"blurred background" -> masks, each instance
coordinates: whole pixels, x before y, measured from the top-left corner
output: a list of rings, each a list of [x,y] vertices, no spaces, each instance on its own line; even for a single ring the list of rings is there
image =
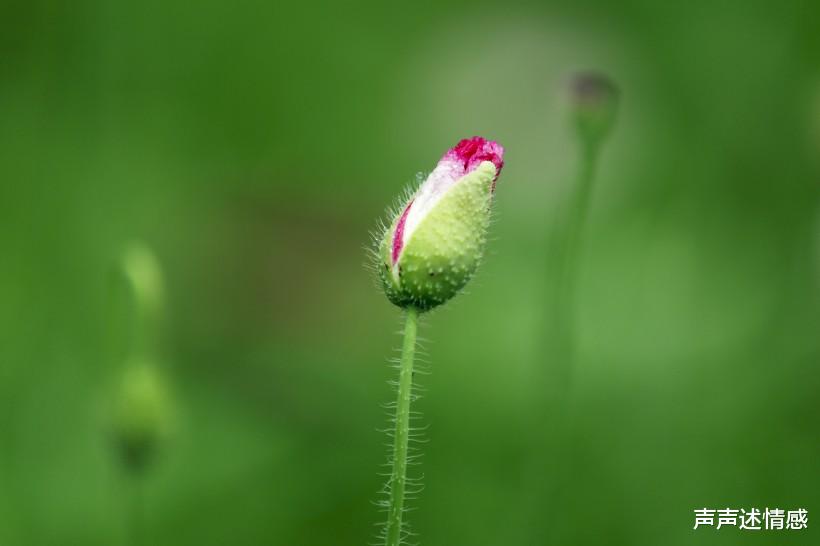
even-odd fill
[[[387,442],[382,404],[393,399],[388,361],[400,344],[401,313],[379,292],[365,266],[369,232],[403,188],[461,138],[477,134],[500,141],[507,149],[487,258],[467,293],[425,319],[421,328],[432,373],[418,407],[429,427],[422,468],[426,488],[408,518],[424,545],[661,544],[817,544],[820,501],[820,6],[814,2],[645,1],[451,2],[140,2],[10,0],[0,5],[0,545],[363,545],[373,540]],[[549,344],[549,239],[576,177],[578,154],[568,120],[567,80],[587,68],[607,73],[622,91],[616,126],[601,155],[579,268],[572,381]],[[147,468],[133,469],[115,435],[120,386],[136,353],[150,359],[162,404],[162,432]],[[692,530],[694,508],[808,508],[807,531]],[[163,287],[150,351],[140,352],[139,310],[121,263],[134,247],[144,250],[143,270]]]

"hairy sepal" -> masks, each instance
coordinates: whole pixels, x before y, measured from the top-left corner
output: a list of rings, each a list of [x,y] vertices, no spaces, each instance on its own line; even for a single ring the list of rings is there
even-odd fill
[[[378,269],[386,295],[391,302],[402,308],[413,306],[425,312],[446,302],[459,293],[475,273],[482,257],[490,215],[493,182],[497,173],[495,166],[491,161],[484,161],[474,170],[460,179],[439,201],[420,223],[406,242],[396,263],[392,263],[391,256],[392,240],[399,219],[397,215],[392,224],[382,237],[378,253],[380,260]]]

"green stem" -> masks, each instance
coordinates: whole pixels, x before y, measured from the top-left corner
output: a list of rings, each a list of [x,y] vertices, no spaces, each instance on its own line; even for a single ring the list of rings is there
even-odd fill
[[[551,378],[554,396],[539,408],[548,434],[542,435],[542,450],[550,450],[551,465],[543,475],[543,486],[535,503],[537,507],[556,506],[556,499],[562,498],[568,489],[571,464],[570,402],[577,352],[575,335],[577,306],[576,288],[580,271],[580,258],[583,246],[583,233],[593,192],[594,180],[599,148],[598,143],[582,140],[576,184],[572,188],[560,233],[559,252],[555,286],[557,290],[555,297],[555,347],[550,348],[551,353],[558,363]],[[564,509],[559,505],[553,511],[554,518],[542,518],[539,512],[537,517],[534,532],[538,544],[566,544],[568,531]]]
[[[401,543],[402,521],[407,474],[410,410],[410,406],[412,394],[413,366],[416,339],[418,316],[418,310],[410,306],[406,311],[406,317],[402,355],[400,365],[395,421],[393,461],[392,471],[388,484],[389,496],[388,517],[385,530],[386,546],[397,546]]]
[[[569,353],[569,361],[574,356],[575,342],[576,299],[575,294],[580,268],[580,257],[583,245],[582,234],[588,213],[592,192],[598,153],[597,143],[583,142],[581,148],[580,168],[576,188],[572,195],[564,240],[564,251],[563,270],[560,275],[559,282],[559,294],[560,302],[558,311],[560,315],[559,322],[563,327],[566,346]]]
[[[129,546],[140,546],[144,543],[145,513],[144,486],[142,476],[129,476],[130,480],[130,484],[128,514],[128,533],[127,542]]]

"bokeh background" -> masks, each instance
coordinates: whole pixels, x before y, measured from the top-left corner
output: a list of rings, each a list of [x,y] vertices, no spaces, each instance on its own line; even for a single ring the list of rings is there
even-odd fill
[[[400,314],[376,288],[365,266],[369,232],[400,191],[460,138],[477,134],[499,140],[507,149],[487,259],[467,294],[425,319],[421,330],[432,371],[419,407],[430,426],[422,469],[426,488],[409,517],[423,544],[548,545],[818,544],[820,505],[820,5],[810,1],[434,2],[140,2],[11,0],[0,5],[0,545],[363,545],[373,538],[387,441],[382,403],[391,401],[389,358],[399,346]],[[622,91],[617,125],[602,154],[577,280],[577,347],[570,382],[549,343],[549,241],[577,170],[576,144],[568,125],[566,82],[573,72],[589,68],[609,73]],[[128,300],[111,286],[122,256],[134,239],[152,249],[163,271],[165,302],[155,357],[169,395],[173,421],[150,469],[139,479],[129,475],[111,443],[109,406],[134,345]],[[809,509],[809,530],[752,533],[731,529],[693,531],[693,509],[705,507]],[[140,489],[139,538],[132,529],[135,489]]]

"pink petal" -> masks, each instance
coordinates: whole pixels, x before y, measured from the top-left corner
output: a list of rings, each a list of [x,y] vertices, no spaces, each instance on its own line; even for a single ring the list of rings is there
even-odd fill
[[[404,237],[403,239],[405,225],[408,214],[413,203],[412,199],[407,205],[400,217],[395,230],[392,243],[392,252],[391,254],[392,262],[394,265],[397,261],[404,244]]]
[[[462,140],[444,156],[451,155],[459,160],[464,168],[464,174],[467,174],[476,168],[482,161],[490,161],[496,166],[496,175],[495,179],[497,179],[504,164],[503,159],[504,149],[501,145],[494,141],[488,141],[482,137],[474,136],[474,137]]]
[[[399,218],[393,236],[391,251],[391,257],[394,267],[398,260],[405,242],[426,215],[449,189],[462,178],[473,171],[484,161],[490,161],[495,165],[496,173],[492,188],[494,192],[496,181],[504,164],[503,160],[504,148],[495,141],[489,141],[481,137],[476,136],[471,138],[461,140],[455,147],[447,151],[419,189],[414,199],[409,202]]]

